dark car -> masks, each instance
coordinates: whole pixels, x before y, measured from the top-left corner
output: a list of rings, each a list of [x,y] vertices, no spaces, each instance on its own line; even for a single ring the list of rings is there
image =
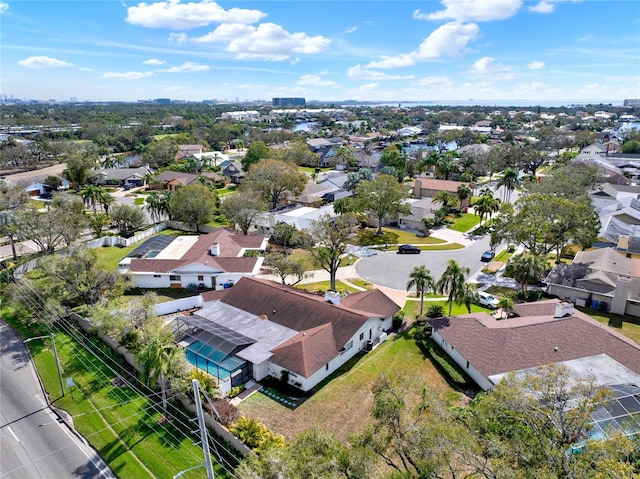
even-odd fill
[[[407,244],[403,245],[400,245],[398,249],[398,254],[418,254],[422,251],[419,247],[412,245]]]
[[[489,249],[482,254],[481,259],[482,262],[489,262],[495,257],[495,253]]]

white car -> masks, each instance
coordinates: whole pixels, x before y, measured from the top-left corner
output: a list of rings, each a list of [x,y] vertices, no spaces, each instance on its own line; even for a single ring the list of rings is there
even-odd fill
[[[485,292],[480,291],[478,292],[479,298],[479,305],[492,309],[497,309],[499,301],[496,297],[490,294]]]

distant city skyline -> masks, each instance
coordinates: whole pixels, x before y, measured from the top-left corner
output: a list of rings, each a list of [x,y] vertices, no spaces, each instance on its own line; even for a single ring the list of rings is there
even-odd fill
[[[132,101],[168,98],[192,102],[213,99],[230,102],[270,101],[274,97],[303,97],[309,102],[320,101],[421,102],[439,104],[546,104],[621,103],[626,98],[640,98],[640,1],[543,0],[306,1],[294,0],[215,2],[211,0],[119,1],[0,1],[1,40],[0,89],[2,96],[44,101]]]

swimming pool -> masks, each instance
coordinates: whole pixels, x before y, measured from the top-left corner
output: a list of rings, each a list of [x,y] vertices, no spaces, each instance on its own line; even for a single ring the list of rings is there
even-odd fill
[[[215,349],[208,345],[199,341],[195,341],[186,347],[186,358],[191,364],[211,374],[221,380],[227,380],[232,373],[221,365],[227,355],[223,352]]]

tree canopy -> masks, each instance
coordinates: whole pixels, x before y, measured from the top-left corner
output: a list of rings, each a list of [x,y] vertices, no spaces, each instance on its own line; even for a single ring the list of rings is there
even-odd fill
[[[298,171],[297,164],[276,159],[263,159],[252,166],[246,176],[244,184],[244,188],[252,190],[261,195],[264,200],[270,202],[271,209],[275,209],[280,201],[284,200],[290,195],[297,195],[301,193],[305,186],[308,180],[307,176],[303,173]]]
[[[377,219],[378,227],[378,233],[382,235],[382,230],[383,220],[388,217],[395,218],[401,214],[409,214],[411,210],[409,205],[405,202],[407,193],[405,187],[397,181],[395,177],[389,175],[379,174],[374,180],[362,182],[356,189],[356,193],[359,204],[364,211],[370,213]]]

